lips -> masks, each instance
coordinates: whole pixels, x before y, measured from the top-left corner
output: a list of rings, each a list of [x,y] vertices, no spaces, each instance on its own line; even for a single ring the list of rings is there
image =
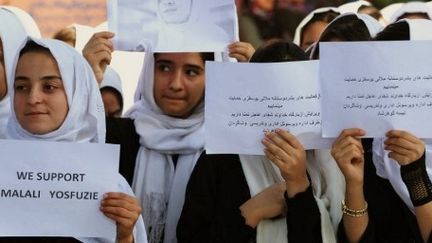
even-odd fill
[[[43,115],[48,114],[47,112],[35,111],[29,111],[31,112],[26,112],[25,115],[28,116],[32,116]]]

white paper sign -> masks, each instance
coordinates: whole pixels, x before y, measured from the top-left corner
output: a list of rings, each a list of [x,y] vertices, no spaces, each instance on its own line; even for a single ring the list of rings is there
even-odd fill
[[[432,119],[432,70],[429,66],[432,62],[432,41],[400,41],[378,42],[356,42],[320,43],[320,82],[322,86],[323,137],[337,137],[344,128],[361,128],[367,131],[366,137],[384,137],[386,132],[392,129],[406,130],[422,138],[432,138],[432,127],[430,123]]]
[[[110,0],[108,3],[108,17],[109,29],[117,34],[114,39],[116,49],[122,50],[145,51],[150,49],[154,52],[220,52],[225,50],[228,44],[238,40],[237,18],[234,0],[122,0]]]
[[[107,192],[118,191],[118,173],[119,149],[118,145],[83,143],[38,142],[31,141],[0,140],[1,167],[0,174],[0,236],[63,236],[115,238],[116,228],[114,221],[106,217],[99,209],[103,194]]]
[[[332,140],[321,140],[320,96],[318,81],[318,61],[304,61],[302,62],[268,63],[228,63],[206,62],[205,120],[206,153],[227,153],[260,155],[264,154],[261,141],[264,137],[265,132],[278,128],[288,130],[296,136],[306,149],[319,148],[330,148]]]

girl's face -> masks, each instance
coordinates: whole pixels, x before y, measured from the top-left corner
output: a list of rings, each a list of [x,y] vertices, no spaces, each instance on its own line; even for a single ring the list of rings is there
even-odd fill
[[[205,84],[205,69],[203,59],[199,53],[160,53],[155,56],[154,86],[153,95],[156,103],[164,113],[170,116],[182,118],[186,118],[192,114],[195,107],[199,104],[203,97]]]
[[[1,39],[0,40],[0,100],[2,100],[6,95],[7,91],[6,76],[5,67],[4,56],[3,47]]]
[[[45,134],[53,131],[59,128],[65,119],[68,112],[68,106],[67,99],[60,72],[56,60],[49,52],[38,51],[36,52],[27,52],[20,57],[17,65],[14,84],[14,108],[17,119],[20,124],[24,129],[33,134]]]
[[[316,21],[308,26],[308,28],[304,30],[300,47],[304,50],[306,50],[309,46],[318,41],[321,34],[327,25],[329,23],[327,23],[323,21]]]

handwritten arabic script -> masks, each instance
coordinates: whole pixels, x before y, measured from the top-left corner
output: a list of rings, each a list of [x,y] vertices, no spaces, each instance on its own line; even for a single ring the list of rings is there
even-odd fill
[[[319,102],[320,97],[319,93],[305,95],[291,96],[229,96],[228,100],[234,108],[235,106],[246,107],[253,107],[260,106],[259,111],[240,111],[231,113],[227,125],[232,128],[245,127],[258,127],[262,128],[264,132],[272,130],[275,128],[284,128],[288,129],[294,127],[321,126],[320,109],[306,111],[302,110],[294,111],[299,102]]]

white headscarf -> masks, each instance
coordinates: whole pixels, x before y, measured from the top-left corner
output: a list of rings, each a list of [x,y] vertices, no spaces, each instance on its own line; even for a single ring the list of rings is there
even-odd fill
[[[301,45],[301,36],[304,26],[306,26],[309,22],[314,16],[315,14],[329,12],[329,11],[333,11],[337,13],[339,13],[339,11],[337,8],[331,7],[325,7],[323,8],[319,8],[314,10],[305,17],[300,23],[297,27],[295,33],[293,41],[293,43],[299,46]]]
[[[427,3],[423,2],[413,1],[415,2],[408,2],[403,5],[392,15],[390,19],[390,23],[392,23],[405,14],[414,13],[423,13],[427,14],[430,19],[432,19],[432,10],[428,5]]]
[[[345,13],[358,13],[358,10],[363,6],[372,6],[372,4],[370,2],[362,0],[358,0],[360,1],[356,1],[343,4],[338,7],[340,13],[344,14]]]
[[[23,26],[26,32],[29,36],[37,38],[41,38],[41,34],[39,29],[36,23],[29,13],[19,8],[12,6],[6,6],[2,5],[1,7],[10,11],[17,17]]]
[[[87,43],[95,32],[95,28],[94,28],[90,26],[82,25],[75,23],[70,26],[69,27],[69,28],[73,28],[75,31],[75,37],[76,35],[75,42],[75,49],[80,53],[81,53]]]
[[[384,19],[387,23],[390,23],[392,15],[401,8],[404,4],[405,3],[393,3],[395,4],[391,4],[381,9],[380,12]]]
[[[203,128],[204,116],[204,105],[200,104],[187,119],[181,119],[165,115],[155,102],[153,93],[154,75],[154,56],[152,52],[148,52],[145,56],[144,66],[142,70],[135,97],[136,102],[125,115],[134,119],[136,132],[140,135],[140,147],[137,157],[132,187],[135,193],[142,204],[144,221],[148,230],[149,242],[160,242],[164,234],[164,242],[176,242],[176,227],[183,205],[187,182],[194,167],[204,147],[204,132]],[[175,154],[179,155],[175,169],[172,158]]]
[[[14,139],[39,140],[81,142],[86,142],[105,143],[105,116],[102,101],[96,80],[88,63],[79,53],[67,44],[57,40],[45,39],[28,38],[29,41],[33,41],[42,46],[48,48],[55,59],[59,67],[68,101],[69,109],[67,116],[60,128],[50,133],[43,135],[33,135],[21,128],[13,112],[11,117],[8,122],[9,133],[9,137]],[[142,218],[138,218],[134,228],[134,242],[147,243],[146,232]],[[118,178],[114,178],[118,181],[118,190],[133,196],[132,191],[125,179],[118,173]],[[79,240],[87,243],[100,242],[116,242],[116,239],[86,238],[79,238]],[[23,48],[27,42],[24,42],[19,50]],[[16,58],[14,66],[16,66],[18,59]],[[11,92],[12,98],[15,92]]]
[[[89,142],[105,142],[105,117],[103,104],[98,86],[91,68],[85,59],[75,50],[63,42],[55,40],[39,39],[28,38],[39,45],[48,48],[57,62],[61,75],[67,98],[69,109],[68,113],[63,123],[57,130],[41,135],[32,134],[21,127],[13,110],[13,102],[11,102],[12,111],[7,126],[7,137],[14,139],[39,140],[62,141]],[[14,62],[15,68],[19,59],[17,55]],[[13,87],[13,78],[8,86]],[[14,92],[11,91],[11,98],[13,101]],[[25,46],[26,42],[23,42],[20,50]],[[15,70],[13,70],[12,77],[15,75]]]
[[[105,87],[110,87],[115,89],[116,90],[123,96],[122,89],[122,84],[120,76],[114,69],[109,66],[108,66],[104,74],[104,78],[101,83],[100,85],[100,89],[104,88]]]
[[[5,138],[6,134],[6,127],[7,121],[10,115],[10,100],[9,93],[11,89],[8,84],[10,81],[8,80],[13,80],[12,76],[13,63],[19,47],[25,39],[27,35],[21,23],[17,18],[15,14],[1,6],[0,11],[0,38],[3,45],[4,67],[6,80],[7,92],[6,96],[0,100],[0,138]]]
[[[376,35],[383,27],[377,20],[370,16],[366,14],[350,13],[344,13],[335,18],[335,19],[328,24],[321,34],[320,38],[319,38],[321,41],[322,35],[328,28],[332,28],[333,23],[346,16],[353,15],[355,16],[365,24],[371,36],[371,38],[375,37]],[[317,50],[317,46],[316,43],[311,51],[310,57],[312,58]]]
[[[307,169],[311,179],[311,187],[321,215],[321,231],[323,243],[331,243],[336,242],[336,233],[337,227],[342,217],[340,202],[344,198],[345,184],[344,178],[328,150],[311,150],[307,152]],[[243,171],[252,197],[259,193],[268,187],[283,180],[279,170],[276,166],[264,156],[240,155],[240,159]],[[268,242],[281,243],[287,242],[287,234],[289,234],[286,224],[286,218],[279,218],[281,219],[263,220],[257,225],[257,243],[264,243]]]
[[[393,188],[399,196],[411,210],[414,213],[414,207],[409,196],[408,190],[401,177],[400,170],[400,166],[398,162],[388,157],[389,151],[384,149],[384,142],[385,138],[375,138],[373,141],[373,162],[376,168],[377,175],[385,179],[389,180]],[[432,21],[424,19],[416,19],[412,20],[404,19],[399,21],[404,21],[408,23],[410,31],[410,40],[432,40]],[[426,145],[425,155],[426,161],[426,167],[429,178],[432,178],[432,140],[429,139],[424,141]]]

